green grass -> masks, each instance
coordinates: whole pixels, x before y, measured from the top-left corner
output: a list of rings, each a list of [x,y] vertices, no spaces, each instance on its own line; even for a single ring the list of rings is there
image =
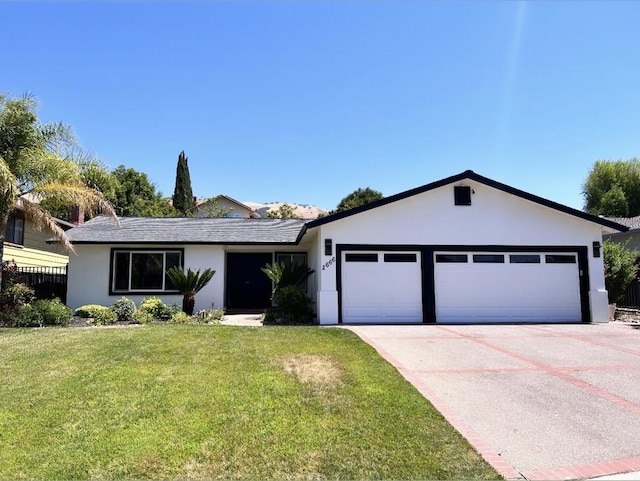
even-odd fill
[[[0,479],[139,479],[148,478],[213,479],[486,479],[499,477],[419,393],[369,347],[348,330],[297,327],[249,328],[222,326],[151,325],[142,327],[69,329],[0,329]]]

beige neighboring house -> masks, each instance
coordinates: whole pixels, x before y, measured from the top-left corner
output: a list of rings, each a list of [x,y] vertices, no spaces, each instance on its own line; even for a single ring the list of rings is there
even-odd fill
[[[224,218],[259,218],[260,216],[250,207],[224,194],[221,194],[217,196],[209,199],[203,199],[199,201],[194,196],[193,216],[197,218],[219,217]]]
[[[2,261],[15,261],[19,267],[66,267],[69,261],[69,256],[61,250],[60,245],[47,243],[47,239],[51,238],[52,232],[45,229],[39,230],[26,220],[22,209],[19,204],[10,215],[5,235],[4,248]],[[75,224],[59,219],[55,219],[59,226],[65,231],[71,229]]]

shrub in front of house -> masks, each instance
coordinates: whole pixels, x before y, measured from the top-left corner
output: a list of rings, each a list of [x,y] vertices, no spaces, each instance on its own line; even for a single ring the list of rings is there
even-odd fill
[[[159,298],[155,296],[151,296],[143,299],[138,310],[151,314],[155,320],[164,321],[168,321],[174,313],[179,312],[179,308],[176,306],[168,306]]]
[[[72,316],[72,310],[59,299],[54,299],[38,300],[32,303],[31,306],[40,312],[42,316],[43,325],[48,326],[67,326]]]
[[[636,262],[640,253],[636,250],[627,249],[626,244],[621,244],[608,240],[603,243],[603,257],[605,269],[605,286],[608,292],[609,300],[610,304],[617,303],[624,295],[629,285],[636,277],[638,273],[638,266]]]
[[[117,315],[109,308],[105,306],[93,304],[81,306],[75,310],[75,315],[82,318],[89,319],[89,323],[93,325],[103,325],[112,324],[117,321]]]
[[[312,308],[314,301],[303,291],[299,288],[291,285],[277,289],[274,293],[272,298],[274,306],[266,312],[263,321],[266,324],[311,324],[314,316]]]
[[[193,316],[188,315],[184,312],[180,311],[173,314],[170,319],[170,322],[178,324],[184,324],[191,323],[194,321]]]
[[[0,325],[8,326],[12,326],[20,322],[21,312],[22,307],[28,304],[35,298],[35,294],[33,290],[24,284],[18,282],[19,279],[16,262],[12,261],[7,261],[2,263],[2,281],[0,289]]]
[[[96,313],[100,312],[105,309],[109,309],[107,307],[100,305],[92,304],[88,304],[90,305],[85,305],[80,307],[75,310],[75,315],[82,318],[94,318]]]
[[[26,304],[21,307],[18,315],[13,318],[12,319],[10,324],[7,324],[11,327],[39,327],[43,326],[43,317],[41,311],[32,304]]]
[[[56,299],[37,300],[29,304],[25,304],[21,307],[19,315],[14,320],[11,325],[13,327],[32,327],[55,326],[66,326],[68,325],[72,315],[71,309],[56,298]]]
[[[134,322],[134,315],[137,309],[134,301],[131,300],[125,297],[121,297],[121,298],[115,301],[111,307],[111,309],[117,316],[118,322]]]
[[[17,326],[21,323],[22,308],[32,302],[35,297],[35,291],[22,283],[7,283],[0,293],[0,325],[10,326]]]
[[[155,321],[155,317],[150,312],[139,309],[133,315],[134,322],[141,324],[147,324],[152,322]]]
[[[107,307],[103,306],[97,306],[101,309],[93,309],[93,316],[88,320],[89,324],[94,325],[110,325],[114,324],[118,321],[118,317],[116,313],[111,309]]]

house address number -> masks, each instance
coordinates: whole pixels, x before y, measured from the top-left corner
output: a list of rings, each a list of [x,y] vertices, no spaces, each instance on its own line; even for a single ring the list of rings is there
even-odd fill
[[[332,257],[329,261],[325,262],[322,266],[322,270],[324,270],[328,268],[335,263],[335,257]]]

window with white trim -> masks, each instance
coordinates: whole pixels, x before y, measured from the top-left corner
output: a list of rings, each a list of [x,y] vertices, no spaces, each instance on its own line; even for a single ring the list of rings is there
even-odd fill
[[[182,266],[183,250],[138,250],[112,249],[111,291],[115,293],[126,292],[175,292],[175,288],[166,274],[167,269],[174,266]]]

